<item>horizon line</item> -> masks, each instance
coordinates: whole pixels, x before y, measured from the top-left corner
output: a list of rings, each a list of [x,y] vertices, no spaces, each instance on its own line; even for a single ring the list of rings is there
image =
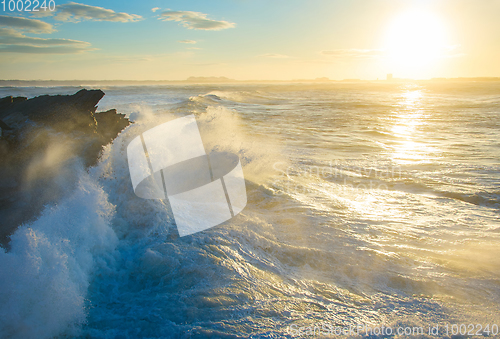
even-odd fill
[[[221,76],[220,77],[216,76],[198,77],[193,76],[182,80],[169,80],[165,79],[161,80],[141,80],[119,79],[108,80],[88,79],[66,79],[62,80],[46,79],[0,79],[0,84],[12,82],[26,83],[33,82],[54,82],[67,83],[86,83],[93,82],[97,83],[116,82],[141,83],[225,83],[272,82],[279,82],[283,83],[292,82],[311,82],[318,83],[341,82],[386,82],[384,83],[407,81],[451,81],[455,80],[490,81],[500,81],[500,77],[490,76],[458,77],[452,77],[448,78],[444,77],[438,77],[426,79],[398,78],[385,79],[387,78],[367,79],[348,78],[346,79],[330,79],[325,77],[306,79],[291,79],[285,80],[273,79],[241,80],[229,78]]]

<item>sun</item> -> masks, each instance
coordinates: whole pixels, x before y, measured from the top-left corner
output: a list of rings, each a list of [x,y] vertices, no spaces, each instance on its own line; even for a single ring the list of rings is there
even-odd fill
[[[418,10],[412,10],[400,14],[389,24],[386,36],[386,42],[385,44],[391,64],[397,71],[414,75],[418,78],[418,72],[425,72],[426,68],[431,67],[442,55],[446,47],[446,28],[442,20],[437,16],[432,13]]]

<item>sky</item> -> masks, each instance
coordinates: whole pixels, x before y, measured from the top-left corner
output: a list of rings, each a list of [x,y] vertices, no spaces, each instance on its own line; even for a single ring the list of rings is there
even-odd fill
[[[70,2],[55,0],[46,3],[54,11],[41,9],[44,0],[26,0],[21,11],[21,1],[6,0],[0,6],[0,79],[44,80],[181,80],[190,77],[222,76],[239,80],[281,80],[327,78],[336,80],[347,79],[384,79],[389,72],[396,78],[414,78],[500,76],[500,0],[264,0],[143,0],[139,1],[89,0]],[[31,1],[31,10],[37,1],[40,6],[37,12],[24,10]]]

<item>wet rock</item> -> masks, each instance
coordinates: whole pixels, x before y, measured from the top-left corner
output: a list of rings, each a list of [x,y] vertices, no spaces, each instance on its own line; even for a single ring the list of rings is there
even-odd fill
[[[10,96],[0,99],[0,172],[0,244],[6,246],[9,240],[8,236],[21,224],[29,221],[39,215],[45,205],[53,203],[72,190],[78,179],[77,168],[94,165],[98,159],[103,146],[111,142],[130,122],[124,115],[112,110],[96,113],[98,103],[105,94],[100,90],[89,90],[83,89],[72,95],[45,95],[29,99],[22,97],[15,98]]]

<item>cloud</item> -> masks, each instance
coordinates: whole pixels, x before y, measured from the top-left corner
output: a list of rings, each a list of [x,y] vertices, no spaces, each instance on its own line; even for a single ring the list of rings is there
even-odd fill
[[[23,34],[20,32],[10,28],[1,28],[0,26],[0,39],[1,37],[18,36]]]
[[[156,12],[158,10],[162,8],[159,7],[155,7],[151,9],[152,12]]]
[[[3,53],[9,52],[10,53],[26,53],[49,54],[61,54],[78,53],[90,50],[90,43],[82,41],[66,39],[57,39],[45,38],[29,37],[14,29],[10,28],[0,28],[0,52]]]
[[[159,19],[165,21],[174,21],[179,22],[185,27],[189,29],[206,30],[220,30],[235,27],[235,23],[233,23],[226,21],[220,21],[208,19],[206,14],[198,12],[186,11],[172,11],[168,10],[161,13]]]
[[[0,53],[20,53],[43,54],[73,54],[83,52],[86,50],[81,48],[77,46],[51,46],[47,47],[26,45],[6,45],[0,44]]]
[[[196,44],[197,42],[198,41],[190,40],[180,40],[177,42],[187,44]]]
[[[271,53],[266,54],[260,55],[260,57],[275,58],[290,58],[290,57],[286,55]]]
[[[384,55],[384,50],[378,49],[337,49],[333,50],[329,50],[320,52],[320,54],[328,56],[338,57],[353,58],[370,58],[379,57]]]
[[[0,29],[0,44],[23,45],[72,45],[79,45],[83,47],[87,47],[90,45],[89,43],[76,40],[64,39],[49,39],[32,37],[28,37],[20,33],[13,30]]]
[[[0,15],[0,27],[12,28],[38,34],[45,33],[51,33],[55,30],[51,24],[44,22],[40,20],[17,17],[10,16]]]
[[[449,45],[444,47],[444,50],[441,56],[441,57],[445,58],[449,58],[462,57],[466,55],[462,50],[462,46],[459,44],[455,45]]]
[[[320,51],[320,55],[326,56],[337,59],[346,59],[350,58],[351,59],[355,58],[359,59],[378,58],[387,58],[391,56],[391,51],[382,49],[337,49],[333,50]],[[443,58],[450,58],[461,57],[465,55],[460,51],[462,45],[452,45],[450,46],[444,46],[436,53],[436,57]]]
[[[54,18],[59,21],[65,21],[78,22],[84,20],[102,21],[121,22],[134,22],[142,19],[142,17],[138,15],[125,13],[118,13],[110,9],[106,9],[101,7],[86,5],[73,2],[61,5],[57,5],[56,8],[57,13]]]

